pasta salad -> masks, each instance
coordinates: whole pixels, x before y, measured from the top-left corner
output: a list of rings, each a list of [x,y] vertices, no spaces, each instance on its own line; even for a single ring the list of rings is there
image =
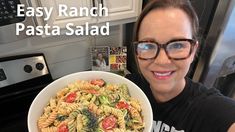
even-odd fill
[[[37,123],[38,127],[41,132],[126,132],[131,131],[141,132],[144,130],[144,126],[143,117],[141,113],[142,111],[140,103],[137,99],[131,97],[129,93],[128,88],[126,84],[114,84],[106,82],[101,79],[96,79],[94,80],[79,80],[73,83],[69,84],[65,87],[59,90],[56,94],[56,96],[51,98],[48,103],[44,108],[43,113],[39,118]]]

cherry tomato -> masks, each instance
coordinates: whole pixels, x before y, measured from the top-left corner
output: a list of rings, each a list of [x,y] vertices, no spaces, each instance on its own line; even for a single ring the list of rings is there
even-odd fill
[[[96,80],[91,80],[91,84],[100,86],[101,87],[105,85],[105,81],[102,79],[94,79]]]
[[[102,127],[106,130],[110,130],[116,127],[117,119],[112,115],[109,116],[104,119],[103,119],[102,123]]]
[[[121,101],[116,104],[116,108],[121,109],[129,109],[129,104],[123,101]]]
[[[66,124],[63,124],[59,126],[58,131],[59,132],[68,132],[69,130]]]
[[[65,101],[69,103],[75,102],[73,101],[75,100],[77,96],[75,92],[73,92],[68,95],[67,96]]]

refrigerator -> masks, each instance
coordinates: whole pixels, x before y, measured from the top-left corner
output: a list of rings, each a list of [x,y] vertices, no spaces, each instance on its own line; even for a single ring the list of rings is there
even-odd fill
[[[231,97],[235,99],[235,0],[220,0],[217,4],[215,9],[216,9],[211,22],[209,30],[203,43],[204,45],[201,50],[201,53],[198,59],[198,62],[195,67],[193,77],[192,75],[193,80],[200,82],[207,86],[208,88],[215,87],[221,91],[225,95]]]
[[[235,30],[234,26],[235,21],[234,10],[235,0],[190,0],[199,18],[200,32],[199,30],[200,38],[200,43],[198,51],[198,56],[195,58],[187,75],[190,78],[194,81],[202,83],[209,88],[221,86],[220,90],[226,87],[221,84],[225,83],[227,75],[232,74],[234,71],[231,70],[232,65],[235,70],[235,57],[231,58],[233,56],[235,56]],[[130,43],[132,42],[132,39],[134,23],[130,23],[125,26],[124,35],[124,44],[126,44],[128,52],[127,57],[127,69],[132,73],[137,72],[137,67],[133,59],[133,51],[130,47]],[[228,69],[224,63],[228,62],[228,57],[230,57],[229,61],[230,65]],[[144,0],[143,8],[148,1],[149,0]],[[235,94],[228,95],[227,96],[232,96]],[[221,77],[224,79],[217,79]],[[235,90],[231,90],[233,91],[234,94]],[[228,82],[232,82],[231,80]],[[235,76],[234,81],[235,83]]]

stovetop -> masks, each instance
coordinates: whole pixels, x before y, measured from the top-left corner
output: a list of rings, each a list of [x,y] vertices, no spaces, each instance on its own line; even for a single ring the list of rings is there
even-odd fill
[[[44,56],[41,52],[36,54],[32,54],[12,56],[8,57],[0,58],[0,107],[1,105],[0,114],[0,122],[1,126],[0,128],[0,132],[28,132],[27,125],[27,116],[29,108],[34,99],[41,90],[53,81],[47,64]]]

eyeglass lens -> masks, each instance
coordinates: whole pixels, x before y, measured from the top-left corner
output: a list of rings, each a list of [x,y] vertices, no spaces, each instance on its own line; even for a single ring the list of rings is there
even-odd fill
[[[187,57],[190,53],[191,46],[190,42],[186,41],[173,41],[175,42],[168,43],[166,47],[165,48],[165,52],[166,50],[167,54],[169,57],[174,59],[183,58]],[[156,43],[152,42],[141,42],[137,44],[137,53],[140,58],[147,59],[155,58],[160,49],[159,50],[159,46]]]

